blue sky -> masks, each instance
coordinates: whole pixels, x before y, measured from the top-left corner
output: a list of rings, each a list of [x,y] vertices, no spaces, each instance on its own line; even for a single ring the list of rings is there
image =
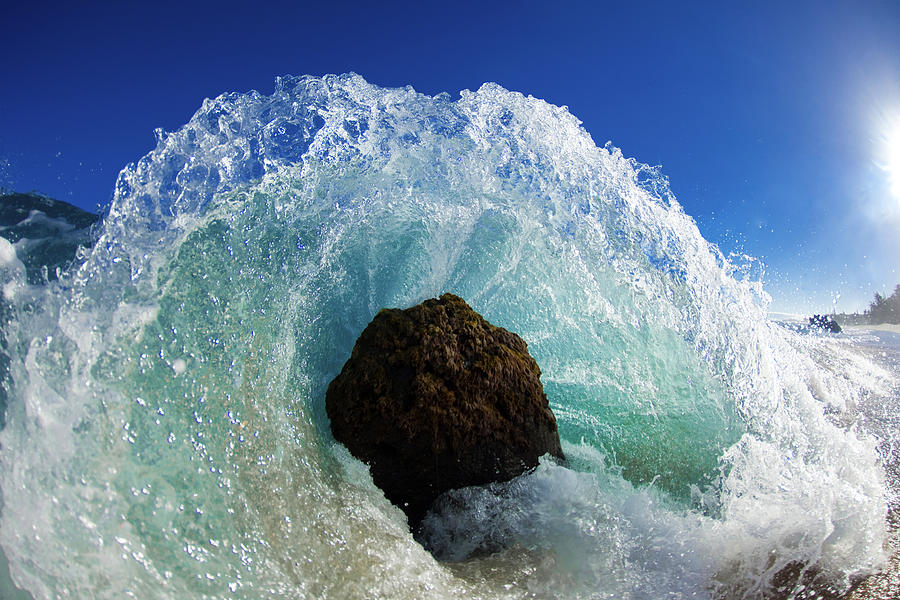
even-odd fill
[[[892,192],[885,137],[900,117],[900,2],[576,2],[257,2],[61,3],[36,1],[4,6],[0,57],[0,186],[19,191],[35,190],[92,209],[109,201],[117,171],[155,147],[154,128],[177,129],[198,109],[203,99],[228,91],[272,92],[275,75],[357,72],[373,83],[386,86],[410,85],[426,94],[476,88],[487,80],[570,108],[600,146],[608,140],[642,162],[661,165],[680,204],[696,220],[704,236],[727,252],[742,252],[762,260],[773,310],[798,312],[863,309],[876,291],[890,292],[900,280],[900,190]]]

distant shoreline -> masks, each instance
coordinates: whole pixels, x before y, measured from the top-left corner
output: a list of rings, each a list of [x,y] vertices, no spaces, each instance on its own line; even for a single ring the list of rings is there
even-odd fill
[[[855,331],[864,330],[869,330],[886,331],[898,334],[900,334],[900,325],[896,324],[889,324],[883,323],[881,324],[851,325],[846,325],[842,327],[846,330],[851,330]]]

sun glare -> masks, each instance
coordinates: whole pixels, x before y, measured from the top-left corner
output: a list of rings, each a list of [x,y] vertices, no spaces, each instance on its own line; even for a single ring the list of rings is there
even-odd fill
[[[892,195],[900,201],[900,117],[893,120],[889,125],[884,137],[883,160],[883,167],[887,174]]]

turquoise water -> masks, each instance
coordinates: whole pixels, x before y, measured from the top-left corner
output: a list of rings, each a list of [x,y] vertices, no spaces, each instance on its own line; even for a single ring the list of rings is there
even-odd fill
[[[765,318],[768,299],[744,260],[722,256],[681,209],[659,171],[625,157],[613,146],[598,147],[568,110],[488,84],[457,99],[373,86],[356,75],[279,79],[274,94],[227,94],[209,101],[178,132],[159,132],[158,148],[120,174],[113,203],[93,246],[70,272],[42,285],[27,281],[15,247],[0,240],[0,268],[11,318],[4,328],[10,371],[7,425],[0,434],[1,542],[15,584],[38,598],[649,598],[757,596],[780,568],[796,560],[814,566],[841,584],[882,564],[887,493],[876,438],[853,424],[858,403],[897,394],[893,375],[849,346],[786,330]],[[569,466],[548,463],[509,484],[464,492],[458,510],[431,515],[427,534],[448,560],[438,561],[411,538],[401,511],[387,502],[362,465],[332,440],[324,408],[324,390],[345,361],[359,332],[381,307],[405,307],[445,292],[458,293],[489,320],[522,335],[542,370],[544,386],[558,421]],[[485,539],[501,541],[499,553],[462,560]]]

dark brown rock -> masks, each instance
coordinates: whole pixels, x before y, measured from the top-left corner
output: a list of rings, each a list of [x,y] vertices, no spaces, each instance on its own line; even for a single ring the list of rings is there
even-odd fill
[[[446,294],[408,309],[382,309],[361,334],[346,364],[327,389],[326,406],[334,437],[369,466],[375,483],[384,491],[387,498],[404,510],[414,527],[440,493],[453,489],[511,479],[537,465],[539,457],[548,453],[557,458],[563,458],[555,420],[540,382],[540,370],[520,336],[489,323],[457,296]]]

